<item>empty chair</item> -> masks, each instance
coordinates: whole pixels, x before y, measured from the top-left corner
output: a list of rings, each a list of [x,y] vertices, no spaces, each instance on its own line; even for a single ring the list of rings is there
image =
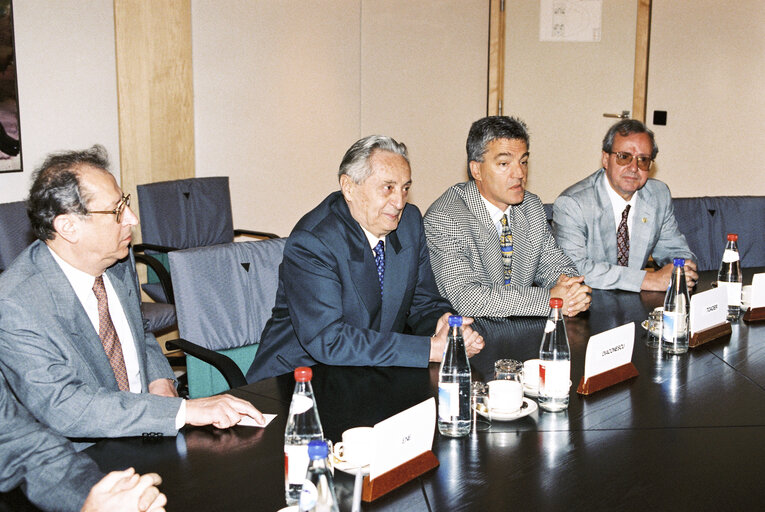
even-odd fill
[[[135,246],[136,251],[144,250],[165,253],[174,250],[206,246],[233,242],[235,236],[248,235],[264,238],[278,238],[273,233],[247,230],[234,230],[233,225],[230,194],[228,177],[204,177],[169,181],[138,185],[137,190],[140,208],[142,243]],[[157,302],[170,302],[151,274],[148,283],[143,285],[144,291]],[[167,264],[167,258],[162,254],[155,254],[163,263]]]
[[[700,271],[710,270],[719,268],[721,254],[724,247],[724,238],[720,241],[720,234],[722,230],[721,218],[717,211],[717,206],[713,197],[693,197],[691,198],[673,198],[672,203],[679,230],[686,238],[689,248],[697,257],[697,266]],[[723,244],[718,250],[715,245]]]
[[[278,282],[278,270],[282,259],[285,239],[266,240],[231,243],[169,252],[168,256],[173,277],[173,287],[181,340],[168,341],[165,346],[183,349],[187,354],[187,370],[190,398],[206,396],[246,384],[244,374],[254,359],[263,329],[271,314],[275,301]]]

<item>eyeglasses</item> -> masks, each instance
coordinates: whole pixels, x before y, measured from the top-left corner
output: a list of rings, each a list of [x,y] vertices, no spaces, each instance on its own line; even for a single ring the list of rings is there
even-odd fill
[[[130,194],[126,195],[128,196],[123,195],[120,201],[114,209],[109,211],[89,211],[88,214],[112,214],[116,216],[116,222],[121,223],[122,218],[125,208],[130,205]]]
[[[635,156],[630,153],[626,152],[613,152],[609,154],[615,155],[617,164],[622,165],[627,165],[631,163],[634,157],[636,160],[638,169],[644,171],[648,171],[652,165],[653,159],[647,156]]]

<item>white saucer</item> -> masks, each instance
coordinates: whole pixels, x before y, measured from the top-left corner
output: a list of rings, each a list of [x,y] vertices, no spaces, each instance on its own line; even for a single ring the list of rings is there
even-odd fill
[[[356,475],[359,466],[354,465],[343,461],[339,461],[333,457],[333,467],[338,470],[352,475]],[[367,476],[370,472],[370,468],[369,463],[361,468],[362,475]]]
[[[523,398],[524,405],[517,411],[511,413],[498,411],[499,410],[493,410],[489,413],[477,408],[474,410],[480,415],[491,420],[510,421],[524,417],[532,413],[537,410],[538,406],[536,402],[527,398]]]

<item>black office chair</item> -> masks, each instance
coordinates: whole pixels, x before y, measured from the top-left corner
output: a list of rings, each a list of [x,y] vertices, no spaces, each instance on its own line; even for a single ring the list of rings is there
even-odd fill
[[[134,246],[136,252],[150,254],[162,262],[166,269],[170,270],[167,253],[174,250],[194,248],[233,242],[235,237],[242,235],[268,239],[279,238],[274,233],[239,229],[233,229],[231,202],[228,177],[205,177],[169,181],[138,185],[137,190],[140,208],[142,243]],[[148,282],[142,285],[143,290],[155,301],[166,303],[172,300],[162,288],[155,275],[149,273]]]

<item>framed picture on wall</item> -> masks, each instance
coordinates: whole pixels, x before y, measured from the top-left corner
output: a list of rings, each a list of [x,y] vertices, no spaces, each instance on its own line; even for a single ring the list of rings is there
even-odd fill
[[[20,121],[18,103],[18,94],[13,25],[12,0],[0,0],[0,172],[22,172],[22,160],[20,134]]]

